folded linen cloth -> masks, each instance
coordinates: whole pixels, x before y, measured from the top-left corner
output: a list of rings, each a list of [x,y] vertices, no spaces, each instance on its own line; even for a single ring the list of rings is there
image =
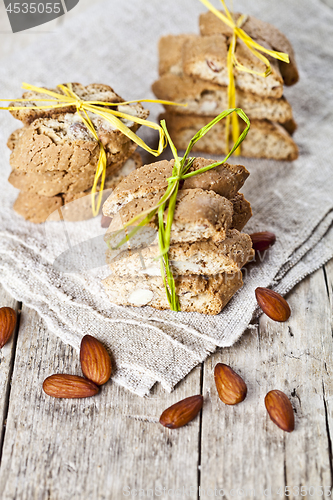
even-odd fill
[[[285,0],[275,3],[258,0],[249,13],[274,24],[286,34],[293,44],[300,69],[300,82],[294,87],[286,90],[286,96],[292,105],[298,126],[295,139],[300,149],[300,157],[293,163],[237,158],[233,163],[243,163],[251,174],[244,189],[245,197],[251,202],[254,215],[245,228],[247,232],[267,230],[276,233],[277,241],[262,263],[254,263],[246,267],[243,286],[220,315],[215,316],[155,310],[147,307],[141,309],[111,305],[100,281],[109,273],[100,255],[105,229],[100,228],[100,218],[81,222],[56,222],[34,225],[21,219],[11,208],[18,192],[6,182],[10,172],[6,142],[8,136],[18,125],[5,110],[0,113],[0,177],[2,184],[0,223],[0,282],[18,300],[38,311],[51,332],[78,349],[82,336],[89,333],[104,342],[110,349],[116,369],[113,380],[141,396],[146,395],[157,380],[168,392],[189,372],[219,346],[230,346],[240,337],[258,311],[253,290],[258,286],[271,287],[283,294],[287,293],[295,284],[333,257],[333,184],[331,122],[333,108],[332,91],[329,84],[333,78],[333,66],[324,62],[333,59],[333,46],[322,42],[333,37],[333,12],[318,0],[291,4]],[[205,11],[201,3],[184,0],[165,2],[132,0],[128,3],[98,3],[51,34],[44,36],[41,50],[41,40],[1,62],[0,71],[0,94],[2,98],[19,97],[21,81],[52,87],[56,83],[79,81],[85,84],[97,81],[109,84],[119,93],[129,99],[153,97],[149,87],[157,77],[157,43],[160,36],[169,33],[198,32],[198,14]],[[75,259],[77,248],[82,261],[101,263],[100,267],[64,272],[54,262],[66,252]],[[149,129],[140,133],[146,141],[153,142],[156,138]],[[246,0],[239,0],[236,9],[245,13],[248,7]],[[161,107],[151,106],[151,119],[156,119]],[[109,21],[112,17],[112,31]]]

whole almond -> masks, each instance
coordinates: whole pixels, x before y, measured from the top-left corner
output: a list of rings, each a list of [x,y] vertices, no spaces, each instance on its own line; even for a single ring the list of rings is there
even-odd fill
[[[267,250],[270,246],[274,245],[275,241],[276,241],[276,237],[274,233],[267,231],[263,231],[265,232],[258,232],[250,234],[251,239],[252,241],[252,245],[254,250],[259,252]]]
[[[16,312],[12,308],[8,307],[2,307],[0,310],[0,348],[2,348],[8,341],[12,335],[15,329],[17,319]]]
[[[223,403],[230,405],[234,405],[239,403],[243,401],[247,394],[247,387],[243,379],[229,366],[225,364],[219,363],[215,366],[214,377],[216,386],[219,396]]]
[[[208,60],[206,60],[206,62],[208,66],[213,72],[218,73],[222,70],[222,67],[217,65],[214,61]]]
[[[278,390],[272,390],[266,395],[265,400],[265,405],[268,413],[271,419],[278,427],[287,432],[292,432],[294,429],[294,414],[292,406],[289,399],[282,391]]]
[[[83,398],[93,396],[99,392],[99,387],[89,380],[79,376],[63,374],[56,374],[50,376],[44,380],[43,387],[44,392],[48,395],[57,398]]]
[[[95,338],[89,335],[83,337],[81,342],[80,355],[80,359],[82,371],[85,377],[98,385],[104,385],[110,378],[112,369],[110,357],[105,347]]]
[[[103,228],[107,228],[109,227],[112,220],[113,219],[107,216],[102,215],[101,220],[101,227]]]
[[[182,400],[171,406],[164,411],[160,417],[160,423],[164,426],[173,429],[178,428],[185,425],[189,422],[194,419],[201,409],[203,404],[203,398],[200,394],[195,396],[189,397]]]
[[[266,288],[258,287],[255,291],[256,298],[259,305],[263,312],[274,321],[281,322],[287,321],[289,319],[291,312],[290,308],[286,300],[278,293]]]

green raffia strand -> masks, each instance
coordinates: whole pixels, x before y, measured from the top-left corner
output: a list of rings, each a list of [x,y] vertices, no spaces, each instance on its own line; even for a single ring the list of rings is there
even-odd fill
[[[114,250],[121,246],[133,236],[153,218],[158,212],[158,238],[160,255],[156,258],[160,259],[161,271],[167,297],[171,310],[176,311],[180,311],[180,305],[176,290],[174,278],[170,268],[168,253],[170,247],[171,231],[176,204],[180,181],[205,172],[210,170],[226,162],[244,140],[250,128],[250,122],[247,116],[241,108],[233,108],[224,111],[215,118],[208,124],[198,131],[190,141],[184,156],[180,158],[168,132],[165,120],[161,120],[161,126],[167,137],[173,155],[175,160],[172,175],[168,180],[168,186],[164,194],[157,205],[153,208],[141,213],[125,224],[121,230],[117,231],[114,235],[118,234],[140,220],[137,226],[127,235],[126,235],[116,247],[111,247],[109,240],[107,243],[110,249]],[[187,173],[196,158],[189,158],[189,155],[194,145],[215,125],[221,120],[234,112],[246,123],[246,127],[230,151],[223,160],[212,164],[195,171]],[[168,204],[168,211],[166,221],[164,223],[164,214]]]

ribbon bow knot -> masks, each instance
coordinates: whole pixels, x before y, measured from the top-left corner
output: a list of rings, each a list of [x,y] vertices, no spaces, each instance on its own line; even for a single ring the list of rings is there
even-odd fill
[[[109,122],[114,128],[119,130],[126,136],[138,145],[155,156],[159,156],[165,148],[167,144],[167,140],[164,132],[160,125],[155,123],[133,115],[121,112],[116,109],[109,109],[113,106],[116,107],[120,105],[129,105],[135,103],[147,102],[174,105],[184,105],[162,100],[143,99],[130,101],[112,103],[108,102],[92,101],[83,101],[73,90],[71,83],[56,86],[64,93],[59,93],[43,88],[24,83],[21,88],[34,92],[38,94],[50,96],[49,98],[32,99],[36,102],[47,102],[47,105],[25,106],[24,103],[31,102],[31,99],[0,99],[0,102],[7,101],[22,103],[22,106],[14,106],[0,107],[0,109],[12,111],[22,109],[49,109],[64,108],[70,106],[75,106],[78,114],[85,125],[99,144],[100,152],[93,185],[91,193],[91,199],[93,216],[98,215],[100,209],[105,182],[107,162],[107,155],[88,112],[92,113]],[[159,142],[157,151],[151,148],[127,126],[119,119],[122,118],[138,124],[146,126],[159,132]],[[100,182],[98,199],[96,204],[95,196],[97,191],[97,187]]]
[[[227,65],[229,81],[228,86],[228,108],[236,108],[236,89],[233,68],[236,67],[241,71],[261,76],[265,78],[272,72],[271,65],[268,58],[264,54],[287,63],[289,63],[289,58],[288,54],[268,49],[253,40],[241,27],[247,20],[247,15],[241,15],[236,22],[226,5],[225,0],[221,0],[225,15],[217,9],[207,0],[200,0],[212,13],[228,26],[232,29],[233,33],[228,50],[227,61]],[[265,64],[266,68],[265,72],[259,72],[242,65],[237,59],[235,54],[236,48],[237,37],[242,41],[252,54]],[[228,148],[230,131],[230,121],[232,125],[232,137],[234,144],[239,134],[239,123],[236,113],[231,116],[228,116],[226,122],[226,148]],[[239,155],[240,152],[238,148],[234,154]]]

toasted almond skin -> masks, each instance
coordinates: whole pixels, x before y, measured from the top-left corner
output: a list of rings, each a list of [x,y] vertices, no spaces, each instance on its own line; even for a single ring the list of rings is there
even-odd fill
[[[253,249],[260,252],[266,250],[275,243],[276,239],[276,237],[274,233],[267,231],[263,231],[265,232],[258,232],[250,234],[250,235],[252,242]]]
[[[294,421],[294,414],[292,406],[289,399],[282,391],[278,390],[272,390],[266,395],[265,400],[265,405],[268,413],[271,419],[278,427],[287,432],[293,432],[295,424]]]
[[[104,385],[110,378],[112,369],[110,356],[104,346],[96,339],[89,335],[83,337],[81,342],[80,355],[80,359],[82,371],[85,377],[98,385]]]
[[[0,348],[2,348],[8,341],[14,332],[17,320],[17,316],[15,311],[9,307],[2,307],[0,310]]]
[[[107,216],[102,215],[101,220],[101,227],[104,228],[108,228],[110,225],[112,218],[111,218]]]
[[[203,397],[200,395],[190,397],[186,398],[176,403],[165,410],[160,417],[160,423],[164,426],[173,429],[181,427],[185,425],[189,422],[194,419],[201,409],[203,404]]]
[[[219,396],[223,403],[230,405],[234,405],[239,403],[243,401],[247,394],[247,387],[243,379],[229,366],[225,364],[219,363],[215,366],[214,377],[216,386]]]
[[[57,398],[83,398],[93,396],[99,392],[99,387],[89,380],[79,376],[63,374],[56,374],[50,376],[43,381],[43,390],[48,395]]]
[[[286,300],[278,293],[266,288],[258,287],[255,291],[256,298],[259,305],[263,312],[274,321],[283,322],[288,320],[290,316],[291,312],[290,308]]]

